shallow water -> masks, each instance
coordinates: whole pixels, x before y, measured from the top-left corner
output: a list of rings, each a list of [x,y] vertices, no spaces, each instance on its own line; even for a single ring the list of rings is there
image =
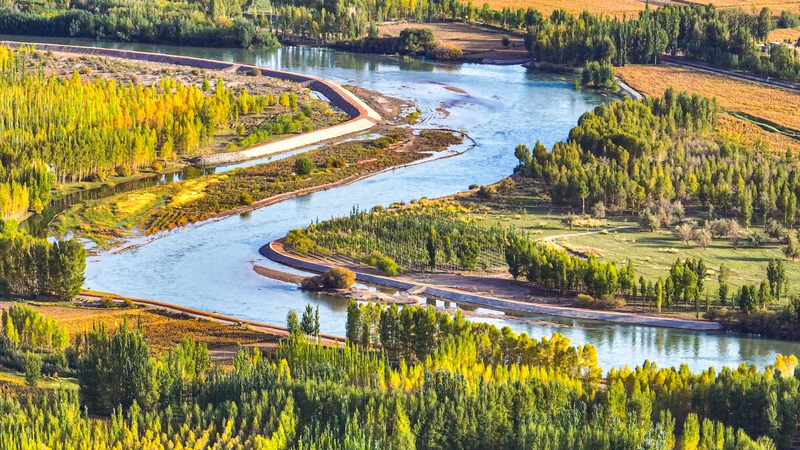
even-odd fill
[[[269,323],[283,324],[289,309],[301,310],[307,302],[320,306],[323,332],[344,335],[346,300],[302,293],[293,286],[262,277],[251,271],[254,263],[287,271],[259,256],[258,247],[312,221],[348,214],[354,206],[365,208],[426,197],[431,198],[464,190],[471,184],[492,183],[509,174],[516,163],[512,149],[521,142],[532,146],[538,138],[548,147],[565,137],[583,112],[608,100],[602,97],[578,91],[558,76],[532,74],[518,66],[453,65],[331,52],[323,49],[288,48],[260,51],[174,47],[59,40],[55,42],[161,52],[254,64],[305,73],[359,86],[413,101],[423,112],[423,126],[464,129],[478,142],[476,147],[459,156],[387,172],[345,187],[296,198],[239,216],[178,229],[142,247],[116,255],[110,254],[89,258],[86,287],[137,297],[149,298]],[[588,342],[596,346],[602,367],[642,364],[646,358],[663,366],[686,364],[694,370],[723,365],[736,366],[742,361],[762,367],[774,361],[776,354],[800,354],[800,344],[728,333],[707,333],[550,318],[507,319],[501,316],[477,319],[507,326],[536,338],[558,332],[570,337],[574,343]],[[446,119],[437,114],[437,108],[446,108],[450,114]],[[447,89],[447,85],[466,91],[464,95]]]

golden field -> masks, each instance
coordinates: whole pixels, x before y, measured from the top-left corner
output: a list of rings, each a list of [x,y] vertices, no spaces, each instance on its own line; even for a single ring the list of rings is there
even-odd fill
[[[769,42],[780,41],[786,41],[797,42],[800,37],[800,26],[795,28],[775,29],[770,32],[768,38]]]
[[[196,341],[206,344],[214,357],[216,348],[224,351],[230,349],[234,352],[239,345],[250,346],[277,342],[278,336],[234,326],[151,308],[120,309],[110,308],[93,308],[73,306],[41,304],[29,304],[43,315],[51,317],[60,325],[66,328],[70,337],[91,330],[96,322],[103,322],[109,330],[115,329],[127,319],[129,326],[134,327],[141,321],[144,336],[153,351],[161,352],[178,343],[185,337],[191,337]],[[15,303],[0,301],[0,309],[5,309]]]
[[[573,14],[578,14],[585,10],[595,14],[606,14],[614,16],[621,16],[626,13],[629,16],[634,15],[645,8],[645,2],[634,0],[607,0],[609,1],[576,0],[488,0],[489,8],[498,9],[508,7],[513,9],[533,7],[539,11],[545,16],[549,16],[554,10],[560,9],[564,9]],[[484,3],[476,2],[480,6]]]
[[[647,96],[661,96],[668,87],[717,98],[718,105],[724,110],[737,111],[773,122],[794,130],[800,130],[800,95],[791,91],[733,79],[724,76],[676,66],[652,66],[630,65],[615,69],[618,75],[632,87]],[[725,129],[742,134],[751,141],[758,139],[768,143],[773,150],[795,149],[800,148],[798,141],[775,133],[769,133],[756,126],[727,116],[721,123]]]
[[[449,22],[419,23],[406,22],[402,23],[385,24],[380,26],[379,31],[380,35],[396,37],[406,28],[429,28],[433,31],[435,40],[453,45],[461,49],[465,59],[474,59],[478,60],[486,58],[497,59],[512,59],[525,58],[529,56],[524,46],[524,39],[517,35],[509,35],[511,44],[510,48],[503,48],[502,43],[502,37],[507,34],[473,25],[463,23]]]
[[[800,3],[796,1],[776,0],[691,0],[687,1],[703,5],[712,4],[720,8],[740,8],[750,13],[752,10],[759,11],[764,7],[769,8],[775,16],[782,11],[787,10],[797,12],[800,7]]]

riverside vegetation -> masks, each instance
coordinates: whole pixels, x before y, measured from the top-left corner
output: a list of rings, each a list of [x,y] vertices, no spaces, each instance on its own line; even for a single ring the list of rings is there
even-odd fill
[[[73,206],[57,219],[55,226],[62,232],[77,232],[104,245],[134,228],[150,234],[205,219],[239,207],[247,208],[257,202],[279,195],[356,179],[384,169],[414,162],[462,141],[461,137],[449,131],[429,130],[414,136],[411,130],[396,127],[385,131],[383,136],[373,139],[352,141],[328,146],[276,161],[219,175],[214,175],[135,192],[122,194]]]
[[[692,373],[686,367],[661,369],[648,362],[635,370],[610,370],[602,386],[593,346],[575,346],[558,334],[537,341],[491,325],[467,322],[460,312],[453,317],[430,308],[351,304],[348,308],[348,343],[343,349],[323,346],[314,337],[314,326],[300,328],[272,354],[242,348],[228,369],[212,363],[206,346],[187,339],[161,353],[152,352],[139,327],[124,323],[113,331],[100,325],[67,341],[58,325],[19,305],[3,313],[2,353],[9,356],[23,354],[28,387],[6,381],[0,403],[5,418],[0,425],[0,445],[11,450],[46,446],[53,449],[78,448],[164,448],[376,449],[507,448],[609,449],[734,448],[764,450],[791,448],[799,418],[796,406],[800,382],[792,373],[798,360],[782,357],[762,372],[743,367]],[[60,360],[60,369],[75,376],[78,390],[38,388],[37,371],[44,367],[36,357]],[[131,376],[118,377],[120,370]]]
[[[114,76],[89,78],[97,58],[88,58],[75,65],[71,75],[48,74],[63,65],[63,60],[27,47],[16,51],[0,46],[0,102],[3,106],[0,116],[0,129],[6,137],[0,144],[0,219],[22,220],[30,211],[40,214],[51,198],[51,189],[66,183],[101,180],[113,174],[125,176],[153,165],[172,161],[179,156],[191,156],[212,145],[215,135],[224,130],[237,130],[224,149],[253,145],[276,137],[338,122],[343,115],[320,111],[320,106],[303,96],[303,103],[295,92],[276,90],[263,95],[252,95],[245,89],[237,93],[225,87],[221,78],[213,82],[202,76],[198,85],[185,85],[168,76],[162,76],[146,86],[136,81],[115,80]],[[170,73],[173,69],[165,68],[163,73]]]
[[[422,271],[482,270],[489,272],[508,272],[513,278],[525,278],[533,287],[561,295],[583,293],[604,301],[597,305],[576,297],[575,304],[614,307],[617,296],[659,312],[679,306],[698,315],[712,306],[740,308],[736,315],[712,311],[709,317],[732,322],[741,329],[794,338],[790,324],[796,322],[796,301],[785,302],[792,290],[787,283],[799,271],[794,262],[800,254],[796,229],[799,159],[794,153],[749,147],[728,135],[716,133],[717,109],[715,101],[668,90],[661,98],[616,102],[585,113],[566,141],[556,143],[551,152],[537,142],[532,151],[522,144],[514,151],[519,161],[515,176],[493,186],[485,186],[452,201],[419,201],[409,206],[395,205],[389,210],[355,211],[348,217],[337,218],[290,232],[286,242],[288,249],[321,257],[335,253],[358,263],[373,265],[387,259],[405,270]],[[537,240],[535,235],[543,232],[540,216],[523,217],[531,203],[524,203],[517,185],[533,194],[539,210],[579,211],[554,218],[563,227],[545,231],[552,236],[580,226],[603,228],[610,219],[630,235],[621,241],[608,232],[562,239],[555,246],[551,239]],[[488,219],[479,201],[499,203],[517,215],[513,223]],[[739,262],[745,252],[755,252],[764,265]],[[785,311],[766,311],[770,305],[785,305]],[[694,250],[681,257],[683,246]],[[655,248],[653,239],[668,245]],[[599,250],[590,243],[605,242]],[[589,209],[596,217],[583,216]],[[665,238],[659,231],[672,230]]]

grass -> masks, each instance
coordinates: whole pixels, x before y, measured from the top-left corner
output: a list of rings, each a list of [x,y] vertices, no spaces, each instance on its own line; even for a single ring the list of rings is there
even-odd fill
[[[533,239],[595,231],[600,233],[554,238],[555,242],[568,249],[595,254],[602,259],[622,263],[629,259],[633,261],[637,276],[643,276],[650,281],[668,276],[670,267],[678,257],[683,260],[687,258],[703,259],[709,269],[709,277],[706,282],[706,290],[712,299],[716,298],[717,288],[716,274],[720,264],[725,263],[731,270],[730,284],[737,288],[744,284],[759,284],[766,276],[766,266],[772,258],[783,260],[790,280],[800,279],[800,262],[786,260],[782,252],[783,245],[774,240],[759,248],[751,248],[744,239],[738,249],[732,247],[728,239],[714,239],[709,247],[704,249],[691,243],[687,245],[682,243],[666,228],[654,233],[637,225],[636,217],[628,216],[607,218],[605,227],[591,229],[575,228],[571,230],[560,222],[569,210],[553,206],[537,195],[534,182],[519,182],[513,195],[500,196],[491,200],[481,200],[474,197],[461,198],[460,203],[471,208],[473,217],[481,218],[475,223],[489,227],[495,225],[507,226],[526,233]],[[606,232],[601,230],[610,228],[631,226],[635,227]],[[800,286],[789,286],[793,292],[800,292]]]
[[[630,85],[647,96],[661,96],[668,87],[716,98],[719,105],[723,110],[740,111],[750,116],[767,120],[793,130],[800,130],[800,116],[796,115],[800,107],[800,94],[787,90],[733,79],[724,76],[676,66],[654,66],[630,65],[616,69],[617,73]],[[722,130],[738,134],[753,144],[757,139],[769,144],[771,149],[781,151],[791,148],[795,150],[800,148],[800,143],[796,140],[775,133],[771,133],[745,121],[728,116],[721,120]]]

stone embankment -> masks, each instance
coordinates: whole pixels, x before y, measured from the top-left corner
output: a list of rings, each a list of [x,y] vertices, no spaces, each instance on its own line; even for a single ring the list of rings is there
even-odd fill
[[[599,311],[510,300],[484,295],[480,295],[448,287],[422,284],[400,279],[356,272],[356,279],[363,282],[390,287],[405,291],[412,291],[418,295],[428,295],[462,303],[467,303],[494,309],[532,314],[590,320],[604,321],[632,325],[663,327],[699,331],[714,331],[721,330],[722,326],[715,322],[648,316],[626,313],[606,311]],[[263,246],[259,251],[265,257],[275,262],[303,270],[320,273],[329,270],[331,266],[290,254],[284,250],[282,243],[278,240]]]
[[[35,46],[37,50],[108,57],[188,66],[211,70],[234,70],[240,72],[258,71],[263,76],[301,83],[306,83],[310,89],[318,92],[324,96],[335,106],[350,116],[349,120],[343,123],[302,134],[284,138],[238,151],[208,155],[198,158],[197,163],[201,165],[216,165],[233,163],[299,148],[369,129],[382,121],[381,116],[356,96],[336,83],[319,78],[295,73],[243,64],[224,62],[207,59],[146,52],[56,44],[9,41],[0,41],[0,45],[12,48],[23,46]]]

